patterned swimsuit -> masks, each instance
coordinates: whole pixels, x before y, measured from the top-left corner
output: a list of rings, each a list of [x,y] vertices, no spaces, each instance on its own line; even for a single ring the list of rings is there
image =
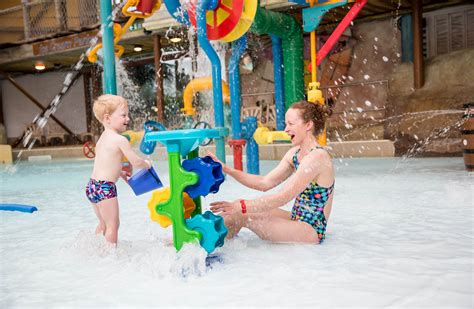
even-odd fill
[[[296,220],[306,222],[312,226],[317,233],[321,243],[324,240],[327,223],[324,213],[324,208],[334,189],[334,183],[328,188],[319,186],[316,181],[312,181],[306,188],[305,190],[296,197],[294,205],[291,212],[291,220]],[[295,153],[292,159],[295,169],[298,169],[299,163],[297,157],[300,150],[299,148]],[[310,152],[314,149],[325,149],[318,146],[311,149]]]
[[[117,196],[117,191],[115,183],[110,181],[105,181],[90,179],[86,187],[86,195],[91,202],[96,204],[104,200],[113,198]]]

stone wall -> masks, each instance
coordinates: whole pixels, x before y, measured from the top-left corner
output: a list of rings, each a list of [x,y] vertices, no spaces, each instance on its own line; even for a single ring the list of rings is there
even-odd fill
[[[386,115],[392,118],[385,123],[385,133],[386,137],[396,142],[396,149],[398,154],[409,152],[427,155],[461,155],[461,138],[460,129],[462,122],[463,104],[474,101],[474,49],[466,49],[435,57],[425,61],[425,83],[421,89],[414,89],[413,76],[413,63],[406,63],[395,67],[389,78],[389,107]]]

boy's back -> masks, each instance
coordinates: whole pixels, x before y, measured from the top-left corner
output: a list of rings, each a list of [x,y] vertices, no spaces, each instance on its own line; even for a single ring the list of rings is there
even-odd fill
[[[93,171],[91,177],[91,178],[116,182],[121,175],[122,161],[123,155],[119,145],[124,142],[127,142],[125,137],[111,130],[106,129],[100,137],[96,145],[96,154]]]

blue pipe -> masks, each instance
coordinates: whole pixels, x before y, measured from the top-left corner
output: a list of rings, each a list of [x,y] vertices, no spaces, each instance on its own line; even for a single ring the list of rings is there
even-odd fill
[[[283,64],[282,43],[282,39],[274,35],[271,35],[272,43],[272,50],[274,65],[274,82],[275,96],[276,118],[276,131],[283,131],[285,128],[285,113],[284,90],[284,79]]]
[[[172,17],[182,24],[186,25],[187,26],[191,26],[188,15],[187,10],[185,10],[181,7],[181,3],[177,0],[164,0],[164,2],[168,11]]]
[[[246,141],[247,170],[248,173],[258,175],[259,173],[259,150],[258,145],[254,139],[253,136],[257,128],[257,118],[254,116],[250,116],[245,118],[242,124],[242,134]]]
[[[114,40],[113,27],[113,22],[111,17],[112,9],[112,4],[110,0],[101,0],[100,3],[101,28],[102,32],[103,56],[104,64],[103,62],[104,76],[104,85],[105,87],[104,92],[107,94],[117,94],[116,78],[115,63]]]
[[[217,54],[210,43],[207,37],[206,20],[206,10],[214,10],[218,4],[217,0],[200,0],[196,8],[197,30],[198,41],[201,47],[207,55],[212,65],[213,96],[214,107],[215,125],[216,128],[224,128],[223,97],[222,90],[221,64]],[[216,145],[216,156],[225,164],[225,145],[224,136],[221,136],[215,139]]]
[[[246,48],[247,44],[247,36],[246,34],[240,38],[236,41],[232,42],[232,53],[229,65],[229,74],[230,98],[232,121],[232,135],[233,139],[242,139],[242,129],[240,120],[241,108],[241,94],[240,75],[240,71],[239,67],[240,59],[244,52]]]

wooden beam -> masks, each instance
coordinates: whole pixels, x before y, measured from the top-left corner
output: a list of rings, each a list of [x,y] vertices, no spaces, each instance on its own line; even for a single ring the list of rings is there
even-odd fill
[[[161,46],[160,35],[156,34],[153,37],[154,62],[155,68],[156,99],[157,115],[157,120],[163,124],[164,118],[164,97],[163,80],[163,76],[161,64],[160,60],[161,58]]]
[[[424,61],[423,54],[422,19],[423,8],[422,5],[422,0],[414,0],[412,3],[412,14],[413,36],[413,53],[414,75],[414,85],[415,89],[419,89],[423,87],[424,83]]]

